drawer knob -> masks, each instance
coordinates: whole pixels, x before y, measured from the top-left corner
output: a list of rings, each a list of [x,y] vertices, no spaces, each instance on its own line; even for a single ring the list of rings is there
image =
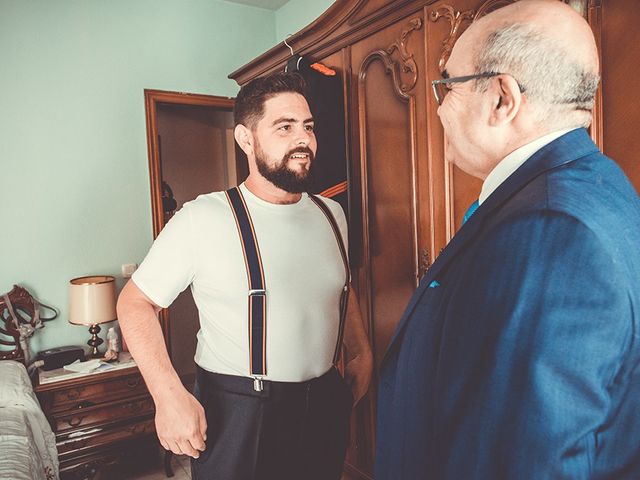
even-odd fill
[[[84,419],[86,417],[83,415],[81,416],[73,417],[66,422],[72,427],[76,427],[80,425]]]
[[[134,388],[140,385],[141,379],[142,378],[135,378],[127,380],[127,386],[131,388]]]
[[[123,409],[129,411],[133,413],[136,413],[142,410],[144,406],[142,402],[131,402],[124,405],[123,404]]]
[[[67,398],[71,400],[76,399],[80,396],[81,392],[81,390],[79,389],[74,389],[67,392]]]

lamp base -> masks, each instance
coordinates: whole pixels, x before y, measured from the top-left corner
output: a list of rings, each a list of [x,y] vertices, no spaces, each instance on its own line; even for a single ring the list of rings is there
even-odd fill
[[[97,348],[104,342],[97,334],[102,330],[98,324],[92,324],[89,329],[89,331],[92,335],[91,338],[87,343],[92,349],[88,356],[90,358],[97,358],[101,356],[101,354]]]

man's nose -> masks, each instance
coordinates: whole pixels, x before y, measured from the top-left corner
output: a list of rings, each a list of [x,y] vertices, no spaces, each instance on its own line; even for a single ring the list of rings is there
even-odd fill
[[[310,144],[313,133],[303,128],[298,132],[296,136],[295,141],[296,146],[307,146]]]

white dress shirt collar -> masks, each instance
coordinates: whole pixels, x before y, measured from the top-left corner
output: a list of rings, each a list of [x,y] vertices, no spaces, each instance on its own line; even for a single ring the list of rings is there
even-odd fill
[[[508,155],[494,167],[484,181],[478,201],[480,205],[514,172],[528,159],[535,153],[546,145],[575,128],[570,128],[553,132],[545,135],[531,142],[520,147]]]

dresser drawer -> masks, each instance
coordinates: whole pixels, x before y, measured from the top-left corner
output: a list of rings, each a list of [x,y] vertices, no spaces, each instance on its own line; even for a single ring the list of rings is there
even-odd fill
[[[52,414],[67,410],[75,410],[89,407],[110,401],[114,399],[130,398],[147,394],[147,390],[144,381],[139,373],[129,375],[115,378],[97,383],[85,384],[57,390],[52,393],[50,409]]]
[[[89,427],[66,434],[59,435],[57,439],[57,447],[61,463],[71,456],[76,456],[85,451],[114,444],[115,443],[149,435],[155,433],[155,423],[153,417],[133,423],[124,424],[116,428],[112,426],[104,428],[96,427]]]
[[[152,399],[148,395],[143,397],[138,397],[133,399],[110,403],[108,405],[86,406],[79,404],[76,409],[53,414],[54,430],[57,433],[61,433],[90,426],[116,422],[153,414],[154,412],[154,404]]]

